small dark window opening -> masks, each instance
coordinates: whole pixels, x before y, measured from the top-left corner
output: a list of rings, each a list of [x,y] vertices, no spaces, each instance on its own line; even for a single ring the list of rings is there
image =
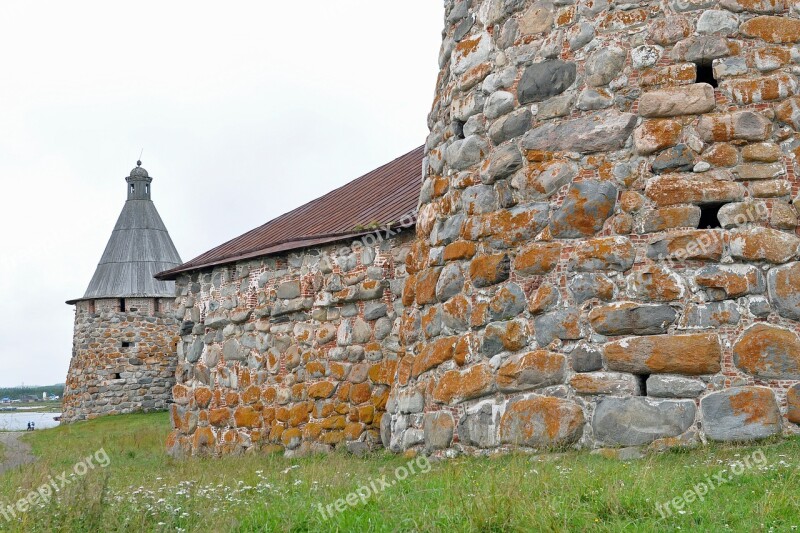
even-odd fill
[[[124,348],[129,348],[133,346],[133,344],[132,342],[124,341],[121,344],[123,349]]]
[[[719,211],[723,204],[707,204],[701,206],[701,213],[699,227],[701,229],[707,229],[720,228],[722,227],[718,217]]]
[[[111,379],[114,380],[120,379],[120,375],[119,373],[115,373],[110,375]]]
[[[130,194],[133,194],[135,191],[135,186],[136,185],[132,184],[130,186]]]
[[[158,313],[159,311],[159,301],[158,299],[154,299],[154,313]]]
[[[132,312],[137,312],[138,310],[139,309],[135,307],[131,307],[128,309]]]
[[[713,72],[713,68],[711,63],[698,63],[700,62],[696,63],[695,62],[697,75],[696,80],[697,83],[707,83],[716,89],[718,87],[718,83],[714,76]]]
[[[146,191],[145,190],[146,194],[148,194],[150,193],[149,185],[148,183],[145,187]]]
[[[464,134],[464,130],[465,122],[457,120],[453,120],[453,129],[456,139],[463,139],[465,138]]]
[[[124,299],[119,299],[119,310],[122,312],[126,312],[125,301]]]
[[[647,375],[635,375],[636,379],[637,379],[640,391],[640,396],[647,396],[647,379],[651,376]]]

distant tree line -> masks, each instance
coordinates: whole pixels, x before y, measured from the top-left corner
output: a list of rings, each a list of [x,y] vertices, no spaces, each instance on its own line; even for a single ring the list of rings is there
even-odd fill
[[[43,393],[47,393],[48,397],[53,396],[63,396],[65,384],[55,384],[57,385],[22,387],[0,388],[0,399],[4,398],[8,398],[13,400],[20,399],[24,396],[34,396],[41,399]]]

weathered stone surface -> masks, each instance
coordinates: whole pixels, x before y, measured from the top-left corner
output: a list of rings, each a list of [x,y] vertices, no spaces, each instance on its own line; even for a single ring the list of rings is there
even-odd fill
[[[487,356],[491,356],[503,351],[514,352],[520,350],[527,344],[528,332],[527,322],[523,320],[513,320],[501,322],[491,323],[486,326],[481,348],[481,353]]]
[[[721,231],[713,230],[687,230],[673,232],[655,241],[648,246],[647,253],[648,257],[655,260],[671,260],[675,261],[694,260],[707,260],[720,261],[724,250],[725,235]]]
[[[675,61],[687,61],[704,64],[710,63],[716,59],[728,56],[737,51],[738,47],[722,35],[695,35],[677,42],[670,55]]]
[[[800,96],[793,96],[775,106],[775,112],[778,119],[782,122],[790,126],[796,130],[800,130]]]
[[[513,261],[514,271],[523,276],[544,275],[552,271],[557,265],[561,256],[562,244],[555,242],[536,242],[523,247]]]
[[[477,287],[486,287],[500,283],[508,279],[510,272],[510,259],[506,254],[482,255],[477,257],[470,263],[470,278],[473,284]]]
[[[705,288],[710,300],[723,300],[736,298],[750,294],[759,294],[764,292],[765,288],[764,278],[761,272],[757,267],[749,265],[712,265],[698,270],[695,276],[695,281],[698,286]]]
[[[496,120],[489,129],[489,137],[496,146],[508,140],[522,135],[530,129],[533,116],[531,112],[528,108],[522,108]]]
[[[733,258],[749,261],[764,261],[775,264],[786,263],[797,256],[800,249],[800,240],[797,236],[769,228],[757,227],[736,229],[731,232],[730,239],[730,250]]]
[[[593,180],[586,180],[575,183],[571,186],[563,203],[559,210],[554,213],[550,225],[550,231],[555,238],[575,238],[592,236],[602,229],[606,219],[612,214],[616,204],[617,190],[613,183]]]
[[[587,240],[579,243],[575,250],[575,259],[570,262],[570,270],[582,272],[588,272],[602,270],[611,270],[623,272],[629,270],[633,265],[637,253],[630,240],[624,237],[601,237]]]
[[[748,20],[741,25],[740,30],[743,35],[750,37],[757,38],[770,43],[792,43],[800,41],[800,20],[782,16],[759,16]]]
[[[665,207],[646,211],[642,215],[635,226],[637,233],[653,233],[678,228],[697,228],[699,224],[701,216],[701,209],[697,206],[678,205]]]
[[[452,358],[454,352],[457,339],[456,337],[441,337],[435,341],[425,345],[414,361],[411,374],[414,377],[418,376],[424,372],[431,369]]]
[[[768,274],[767,280],[770,300],[780,315],[791,320],[800,320],[800,263],[794,262],[789,264],[771,269]]]
[[[436,284],[436,296],[439,301],[443,302],[458,294],[462,291],[465,280],[460,265],[452,263],[447,265],[443,268]]]
[[[482,181],[487,184],[491,184],[498,180],[506,178],[522,167],[523,163],[522,155],[519,150],[515,145],[507,145],[494,151],[491,156],[484,165],[481,175]]]
[[[787,419],[794,424],[800,424],[800,384],[794,386],[787,391]]]
[[[519,30],[522,35],[529,35],[549,32],[553,25],[555,9],[552,2],[546,1],[536,1],[519,17]]]
[[[547,199],[562,187],[570,183],[577,176],[579,168],[574,163],[556,160],[529,166],[527,171],[518,173],[513,177],[511,183],[513,187],[523,192],[524,195],[532,200]]]
[[[602,358],[603,352],[602,348],[583,342],[577,345],[570,355],[572,369],[576,372],[591,372],[602,369],[603,363]]]
[[[482,161],[489,154],[489,147],[487,142],[477,135],[471,136],[454,142],[446,149],[446,159],[451,168],[458,170],[464,170]]]
[[[666,333],[670,325],[676,321],[678,315],[675,309],[667,305],[649,304],[639,304],[632,302],[621,302],[608,305],[595,307],[589,314],[589,319],[595,332],[608,336],[631,335],[650,335],[662,333]]]
[[[554,340],[558,339],[567,340],[576,340],[582,338],[580,324],[580,314],[574,309],[561,309],[537,317],[534,321],[534,329],[537,341],[542,346],[547,346]]]
[[[499,421],[499,414],[497,409],[491,402],[482,402],[474,407],[467,409],[465,414],[460,420],[458,426],[458,432],[460,441],[465,445],[481,448],[490,448],[499,445],[498,429]]]
[[[589,86],[598,87],[608,85],[620,72],[625,63],[628,54],[623,50],[617,47],[602,48],[590,56],[586,63],[586,81]]]
[[[520,287],[514,283],[508,283],[498,290],[489,302],[488,310],[492,320],[507,320],[515,317],[521,313],[526,307],[526,298],[524,293]]]
[[[573,443],[579,439],[583,431],[585,420],[582,409],[576,404],[567,400],[552,397],[534,396],[510,402],[501,418],[499,426],[500,441],[505,444],[537,448],[547,448],[565,446]]]
[[[655,43],[662,46],[667,46],[672,45],[691,34],[693,29],[691,24],[687,18],[683,16],[669,15],[653,21],[649,28],[649,38]]]
[[[644,117],[667,117],[708,113],[714,110],[716,105],[713,87],[704,83],[691,85],[669,88],[643,94],[639,103],[639,114]]]
[[[781,415],[773,393],[770,389],[763,387],[741,387],[714,393],[703,398],[700,403],[704,431],[709,438],[716,441],[749,441],[762,439],[781,432]]]
[[[447,372],[439,379],[433,392],[433,397],[436,402],[447,404],[455,404],[484,396],[494,391],[494,375],[487,364],[478,364],[464,371],[454,370]]]
[[[761,222],[766,221],[769,212],[764,202],[744,201],[746,202],[735,202],[724,205],[719,209],[717,217],[722,228],[728,229],[754,222]]]
[[[751,111],[739,111],[730,113],[705,115],[700,118],[696,130],[703,140],[707,142],[726,142],[734,140],[762,141],[767,139],[771,131],[771,122],[761,114]]]
[[[633,298],[646,301],[667,302],[677,300],[685,294],[687,289],[681,277],[677,274],[664,267],[656,265],[645,266],[641,271],[635,272],[629,276],[627,281],[629,293]]]
[[[711,9],[703,12],[700,16],[697,23],[697,32],[703,34],[714,34],[731,35],[737,32],[739,27],[739,22],[737,17],[728,11]]]
[[[532,292],[528,302],[528,310],[533,315],[544,313],[554,308],[560,302],[560,295],[556,287],[549,283],[545,282],[537,289]]]
[[[758,323],[747,329],[733,347],[734,362],[738,368],[747,373],[762,379],[777,379],[796,380],[800,379],[800,339],[796,333],[787,329],[762,323]]]
[[[678,436],[688,430],[695,420],[696,410],[694,402],[687,400],[657,400],[640,397],[622,398],[608,397],[601,400],[596,408],[592,422],[595,437],[602,442],[611,445],[636,446],[650,443],[661,438]]]
[[[729,180],[723,175],[706,173],[710,176],[699,177],[692,174],[674,174],[659,176],[649,180],[645,190],[647,197],[660,206],[666,206],[680,204],[691,204],[724,203],[743,200],[746,190],[742,184]]]
[[[570,384],[576,392],[581,395],[606,395],[635,396],[639,394],[640,390],[636,376],[630,374],[610,372],[594,372],[577,374],[570,379]]]
[[[724,8],[737,13],[746,12],[751,12],[761,14],[766,14],[781,13],[787,11],[789,8],[791,0],[721,0],[720,5]]]
[[[682,329],[714,329],[728,325],[737,325],[741,317],[736,303],[731,301],[713,302],[706,304],[691,304],[687,305],[679,327]]]
[[[569,293],[577,304],[581,304],[586,301],[596,298],[602,301],[609,301],[613,299],[615,295],[615,285],[607,276],[597,273],[586,273],[577,275],[569,281],[567,288]]]
[[[517,88],[519,102],[523,104],[543,101],[551,97],[561,94],[575,82],[577,69],[575,64],[557,60],[551,60],[529,66],[524,72]]]
[[[425,450],[428,454],[437,450],[449,448],[453,440],[455,424],[452,414],[446,411],[425,413],[423,425]]]
[[[692,375],[713,374],[719,372],[721,367],[722,346],[718,334],[693,334],[689,335],[663,335],[629,338],[605,344],[604,355],[609,369],[637,374],[646,374],[663,373]]]
[[[652,375],[647,378],[646,386],[648,396],[664,398],[695,398],[705,392],[707,387],[703,381],[675,375]]]
[[[686,144],[679,144],[671,148],[667,149],[661,153],[653,160],[652,167],[653,172],[657,174],[671,172],[683,172],[692,170],[695,163],[695,154]]]
[[[563,383],[566,369],[566,359],[563,355],[540,350],[512,356],[503,363],[498,370],[496,379],[499,390],[504,393],[519,392]]]
[[[644,121],[640,127],[635,130],[634,135],[634,142],[637,152],[641,155],[649,155],[673,146],[677,144],[683,131],[682,125],[679,121],[670,119],[655,119]]]
[[[574,119],[558,124],[546,124],[537,127],[528,132],[523,139],[522,146],[529,150],[556,151],[571,151],[587,153],[620,149],[631,135],[636,123],[636,116],[629,113],[620,113],[613,111],[605,111],[583,118]]]
[[[794,76],[780,73],[774,75],[751,79],[731,79],[723,81],[720,85],[721,90],[730,95],[735,102],[745,105],[756,103],[780,100],[797,93],[797,82]]]

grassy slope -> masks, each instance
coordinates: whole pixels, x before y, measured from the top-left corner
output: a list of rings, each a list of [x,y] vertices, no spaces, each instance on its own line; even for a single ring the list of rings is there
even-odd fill
[[[276,456],[174,461],[163,454],[163,444],[169,429],[166,414],[113,417],[27,435],[41,461],[1,477],[0,502],[7,505],[100,448],[106,449],[112,464],[72,483],[59,497],[59,502],[23,515],[20,522],[10,525],[0,516],[0,529],[27,531],[175,531],[261,531],[353,530],[368,531],[550,531],[573,530],[622,531],[718,530],[783,531],[800,522],[800,439],[762,445],[768,466],[748,471],[687,508],[687,512],[665,520],[655,509],[655,503],[670,500],[758,447],[709,447],[689,452],[663,454],[627,464],[583,452],[537,457],[514,455],[492,459],[462,458],[434,464],[430,473],[412,476],[362,504],[324,521],[317,511],[317,504],[327,505],[386,473],[390,481],[394,469],[409,460],[381,452],[365,460],[338,454],[292,461]]]

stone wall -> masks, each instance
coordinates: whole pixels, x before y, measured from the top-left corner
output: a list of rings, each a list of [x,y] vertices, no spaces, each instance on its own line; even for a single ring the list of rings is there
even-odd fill
[[[400,338],[404,351],[382,426],[382,441],[394,451],[413,449],[442,454],[509,448],[665,446],[711,440],[749,440],[771,435],[796,433],[800,422],[800,271],[797,209],[800,108],[797,77],[800,54],[800,3],[792,0],[671,0],[618,3],[608,0],[447,0],[445,35],[427,145],[427,161],[415,242],[410,255]]]
[[[246,261],[185,275],[177,280],[177,317],[183,320],[172,416],[174,429],[167,446],[173,455],[232,454],[255,450],[267,452],[282,449],[288,456],[343,447],[357,453],[380,445],[379,429],[400,351],[397,333],[402,306],[400,299],[406,276],[404,262],[414,232],[407,230],[392,238],[378,243],[376,234],[354,242],[347,242]]]
[[[140,298],[120,299],[84,300],[76,303],[76,309],[73,351],[64,394],[62,422],[67,423],[107,415],[165,410],[171,397],[171,390],[175,380],[176,352],[178,323],[172,316],[172,299]],[[125,310],[121,310],[121,301]]]

